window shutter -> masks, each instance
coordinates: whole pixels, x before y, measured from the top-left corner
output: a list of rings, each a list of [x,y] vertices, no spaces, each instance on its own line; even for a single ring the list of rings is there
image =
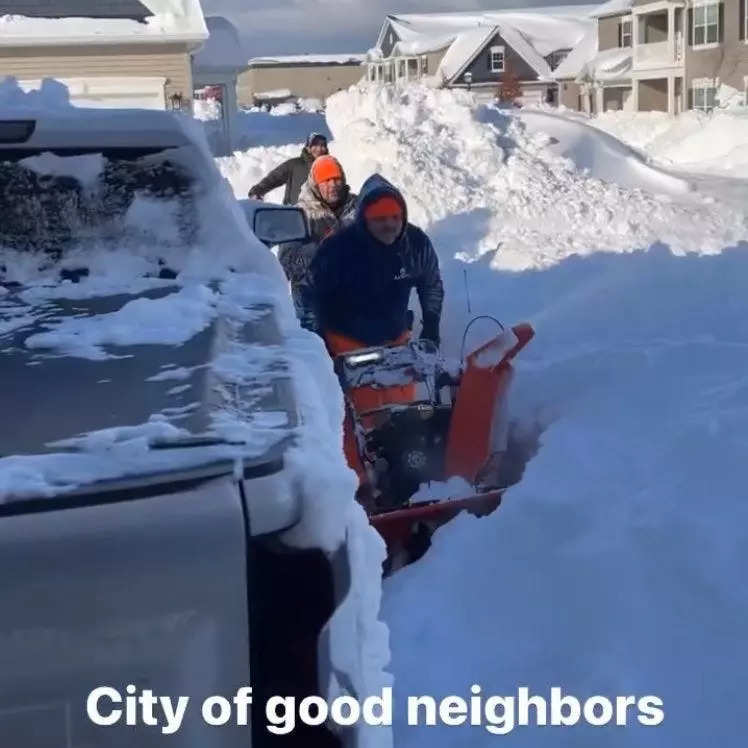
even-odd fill
[[[694,20],[694,11],[692,7],[688,9],[688,38],[687,43],[689,46],[693,46]]]
[[[623,47],[623,21],[619,20],[618,27],[618,47],[621,48]]]
[[[724,2],[719,3],[719,17],[718,21],[719,23],[718,34],[719,34],[718,38],[720,43],[724,43]]]
[[[693,88],[689,86],[688,91],[688,109],[693,109],[694,104],[693,97]]]
[[[740,0],[740,4],[739,17],[740,21],[739,28],[739,37],[742,41],[746,39],[746,7],[748,4],[748,0]]]

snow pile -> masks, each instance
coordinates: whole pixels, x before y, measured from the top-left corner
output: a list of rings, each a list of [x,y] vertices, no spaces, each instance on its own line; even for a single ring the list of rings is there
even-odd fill
[[[515,416],[546,425],[539,450],[519,484],[509,490],[498,513],[480,520],[464,515],[440,530],[427,556],[386,582],[384,614],[391,629],[396,694],[469,695],[472,683],[481,684],[484,694],[515,695],[520,684],[548,699],[551,685],[580,697],[655,694],[664,700],[666,719],[658,729],[643,729],[630,717],[627,728],[515,728],[511,745],[569,747],[609,745],[693,748],[715,741],[725,745],[740,745],[744,731],[743,677],[748,649],[742,630],[748,607],[740,575],[748,560],[748,507],[744,501],[748,467],[744,459],[748,429],[748,301],[743,289],[748,272],[748,244],[720,255],[676,257],[662,248],[643,253],[570,258],[547,270],[514,274],[483,269],[472,277],[481,290],[479,308],[511,319],[532,318],[539,335],[520,357],[512,404]],[[396,743],[406,748],[495,745],[496,738],[480,728],[409,728],[401,714],[395,728]],[[452,297],[452,310],[463,303]]]
[[[518,269],[547,266],[572,253],[584,255],[600,251],[635,251],[662,240],[676,252],[716,252],[746,236],[746,215],[697,193],[687,194],[688,184],[653,169],[640,189],[633,176],[628,190],[579,171],[573,160],[553,151],[553,138],[541,131],[529,132],[520,117],[489,107],[477,107],[468,93],[411,86],[403,90],[370,88],[339,93],[327,101],[327,118],[335,139],[330,149],[342,160],[354,190],[373,172],[380,172],[405,192],[413,222],[429,227],[438,242],[463,258],[489,260],[495,268]],[[625,169],[639,169],[634,161],[617,165]]]
[[[748,161],[748,109],[736,109],[727,111],[718,110],[710,114],[693,111],[686,112],[674,119],[660,112],[642,113],[608,112],[590,120],[590,124],[614,135],[621,140],[645,152],[655,160],[664,164],[677,166],[686,170],[704,171],[744,177]]]
[[[358,65],[364,62],[366,58],[366,54],[339,54],[321,55],[310,54],[306,55],[275,56],[269,57],[257,57],[249,60],[249,66],[255,66],[298,65]]]
[[[471,684],[480,684],[485,695],[516,695],[520,685],[548,699],[552,685],[580,698],[655,694],[664,700],[665,722],[658,729],[645,728],[629,715],[628,727],[514,728],[511,738],[515,745],[686,747],[739,744],[744,734],[743,676],[748,650],[742,631],[748,612],[741,574],[748,562],[747,447],[748,419],[748,298],[743,290],[748,272],[747,200],[739,209],[720,204],[719,195],[683,189],[684,182],[645,164],[630,151],[564,118],[509,116],[473,106],[468,96],[413,87],[407,90],[339,94],[327,102],[334,147],[356,187],[371,171],[379,171],[403,189],[414,221],[428,230],[440,254],[447,290],[444,348],[455,350],[469,315],[491,314],[507,321],[531,320],[538,336],[519,356],[512,400],[513,414],[528,431],[542,426],[540,451],[494,515],[481,519],[463,515],[437,532],[431,549],[421,561],[397,573],[385,585],[384,612],[391,629],[397,704],[410,694],[470,696]],[[497,738],[481,727],[408,727],[401,709],[395,729],[396,744],[408,748],[493,747]],[[467,266],[455,254],[472,259],[499,242],[499,251]],[[471,312],[465,310],[465,272],[469,282]],[[615,185],[616,170],[628,186]]]
[[[214,122],[222,119],[222,105],[220,101],[214,98],[207,99],[193,99],[193,115],[195,119],[204,122]]]

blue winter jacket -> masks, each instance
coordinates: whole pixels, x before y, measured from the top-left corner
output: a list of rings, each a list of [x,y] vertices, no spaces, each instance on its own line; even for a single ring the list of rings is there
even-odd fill
[[[380,175],[372,175],[361,188],[355,221],[321,244],[312,263],[308,286],[305,290],[301,321],[304,326],[321,334],[331,330],[353,338],[368,346],[381,345],[396,339],[408,328],[408,307],[411,289],[415,287],[422,308],[423,324],[422,336],[439,343],[439,326],[444,294],[437,256],[429,239],[423,231],[407,222],[407,206],[400,192]],[[385,245],[373,238],[365,227],[364,212],[370,203],[385,195],[393,196],[403,206],[404,226],[402,234],[393,245]]]

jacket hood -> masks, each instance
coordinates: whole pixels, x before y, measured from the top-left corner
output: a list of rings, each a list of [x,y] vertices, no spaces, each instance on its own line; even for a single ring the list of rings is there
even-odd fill
[[[399,190],[387,180],[379,174],[374,174],[365,181],[358,195],[358,205],[356,217],[356,221],[362,226],[364,226],[364,212],[367,206],[376,200],[384,196],[389,196],[394,198],[401,204],[403,211],[403,233],[408,223],[408,213],[406,201]]]

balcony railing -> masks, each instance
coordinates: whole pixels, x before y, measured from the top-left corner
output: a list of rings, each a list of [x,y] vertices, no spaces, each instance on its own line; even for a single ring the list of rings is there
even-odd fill
[[[675,40],[644,44],[646,43],[640,43],[636,45],[633,63],[635,67],[646,68],[677,65],[683,62],[683,39],[681,34],[677,34]]]

